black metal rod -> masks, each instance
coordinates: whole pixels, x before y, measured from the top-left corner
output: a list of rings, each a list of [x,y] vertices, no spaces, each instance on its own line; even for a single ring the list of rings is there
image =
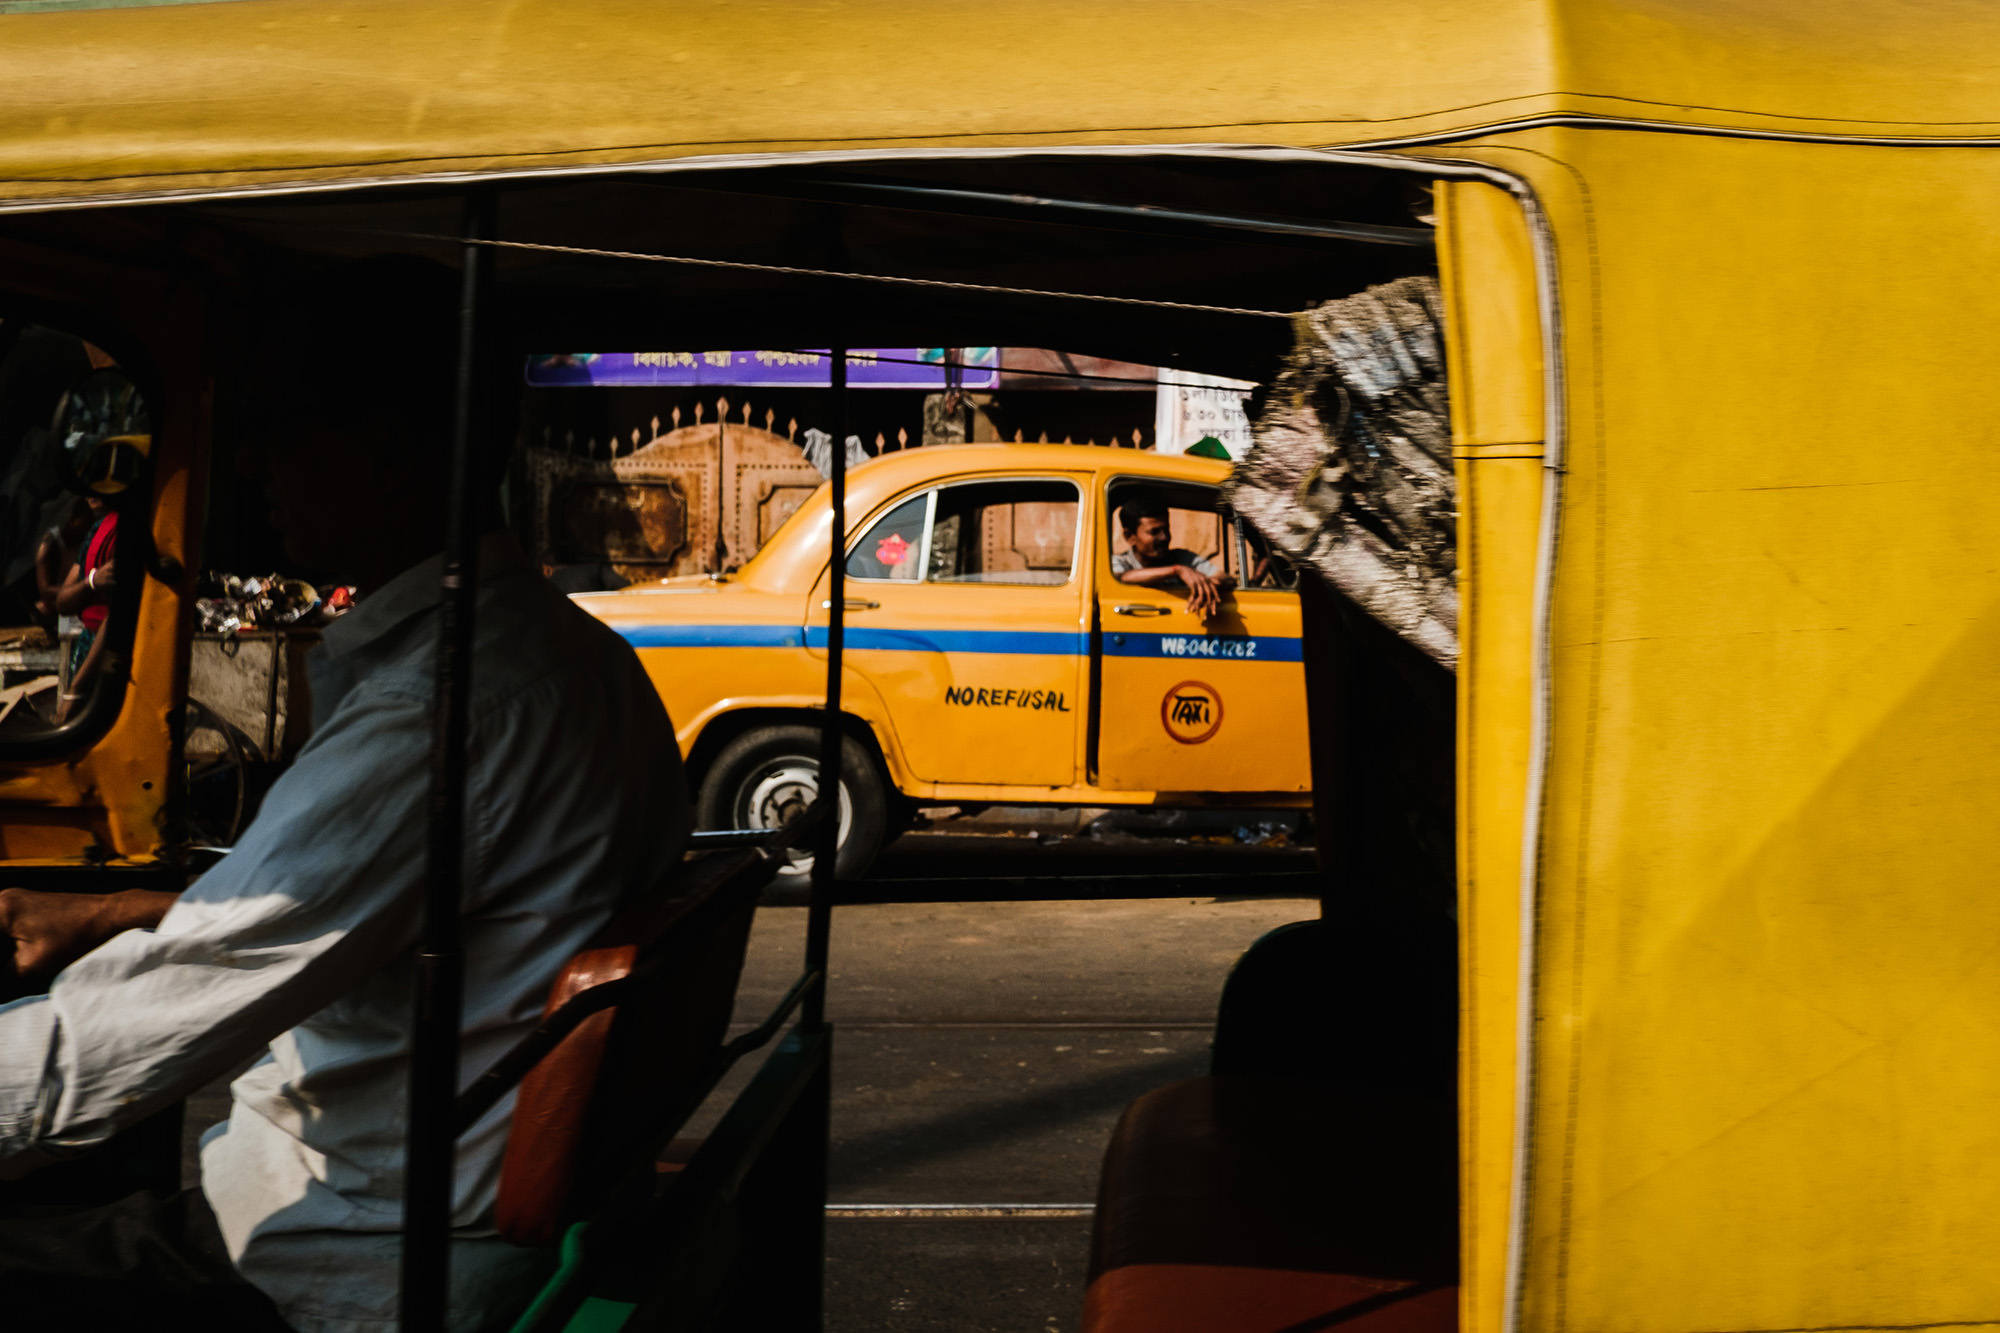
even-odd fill
[[[701,852],[753,846],[774,853],[794,846],[816,827],[826,812],[827,804],[816,796],[806,809],[785,824],[775,828],[753,829],[697,830],[690,835],[690,852]]]
[[[829,813],[817,833],[809,899],[805,971],[824,975],[828,968],[831,916],[836,878],[840,823],[841,690],[844,648],[844,592],[848,350],[841,346],[832,355],[832,387],[835,429],[830,454],[831,507],[829,529],[827,680],[819,759],[819,794]],[[811,1030],[825,1025],[825,989],[823,985],[808,994],[802,1021]]]
[[[999,876],[976,875],[869,878],[854,882],[847,891],[850,901],[873,903],[963,902],[972,897],[979,901],[1043,901],[1207,897],[1316,897],[1325,886],[1318,870],[1247,870],[1226,872],[1170,872],[1146,874]]]
[[[442,1333],[447,1324],[451,1222],[455,1159],[454,1104],[457,1094],[463,982],[460,917],[463,894],[467,718],[472,673],[478,558],[479,451],[475,425],[480,307],[490,273],[490,248],[476,243],[493,235],[493,196],[481,191],[466,200],[451,465],[445,551],[441,581],[430,778],[427,880],[418,947],[410,1071],[399,1326],[407,1333]]]
[[[455,1101],[453,1132],[455,1137],[465,1133],[510,1091],[587,1018],[623,1003],[628,996],[652,978],[630,974],[591,987],[570,998],[462,1093]]]
[[[651,188],[678,191],[701,191],[838,202],[877,199],[889,207],[983,217],[1031,219],[1131,232],[1197,233],[1218,230],[1250,232],[1280,240],[1304,242],[1355,241],[1409,247],[1426,247],[1435,244],[1435,228],[1240,213],[1221,213],[1148,205],[849,178],[815,178],[720,175],[699,179],[696,173],[683,173],[668,181],[646,181]]]
[[[962,202],[969,205],[1031,212],[1072,213],[1118,219],[1134,223],[1182,223],[1204,228],[1242,231],[1313,240],[1348,240],[1409,247],[1434,246],[1437,237],[1433,228],[1287,218],[1252,214],[1226,214],[1144,205],[1129,205],[1100,201],[870,181],[826,181],[833,192]]]
[[[791,1014],[817,989],[824,990],[824,974],[813,970],[801,976],[766,1018],[755,1028],[731,1040],[724,1045],[719,1056],[723,1072],[743,1055],[760,1048],[778,1034]]]
[[[697,830],[690,835],[690,849],[697,851],[766,845],[779,835],[780,828],[758,829]]]

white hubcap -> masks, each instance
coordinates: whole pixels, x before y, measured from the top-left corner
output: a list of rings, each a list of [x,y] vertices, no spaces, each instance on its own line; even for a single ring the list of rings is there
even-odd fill
[[[736,804],[738,827],[767,829],[783,827],[805,811],[818,794],[818,763],[799,756],[782,756],[763,765],[742,785]],[[851,826],[851,806],[845,782],[840,793],[838,838],[844,844]],[[791,862],[783,874],[804,874],[810,871],[814,860],[812,852],[794,849],[788,853]]]

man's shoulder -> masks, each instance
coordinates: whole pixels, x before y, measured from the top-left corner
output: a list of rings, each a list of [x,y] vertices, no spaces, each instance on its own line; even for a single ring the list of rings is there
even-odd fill
[[[538,576],[531,574],[496,579],[484,586],[475,610],[472,697],[476,712],[503,705],[540,685],[601,689],[611,687],[623,675],[643,672],[629,646],[616,632],[579,608]],[[358,676],[352,691],[357,701],[417,700],[427,704],[435,689],[438,617],[434,613],[413,621],[400,633],[375,645],[353,668]]]
[[[615,630],[574,604],[566,595],[539,577],[529,577],[478,631],[480,646],[475,665],[475,698],[487,693],[477,679],[478,671],[488,671],[487,682],[501,693],[511,693],[535,681],[555,680],[567,688],[607,690],[645,680],[643,669],[629,644]]]

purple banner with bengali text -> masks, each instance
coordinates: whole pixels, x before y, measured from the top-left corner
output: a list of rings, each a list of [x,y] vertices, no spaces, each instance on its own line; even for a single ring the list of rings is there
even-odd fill
[[[831,386],[831,359],[829,351],[808,349],[795,351],[741,351],[539,354],[526,358],[526,383],[531,387],[691,387],[724,386],[822,388]],[[959,387],[968,390],[992,390],[1000,384],[998,348],[869,348],[849,351],[849,385],[854,388],[944,390],[947,386],[946,353],[950,349],[963,369]]]

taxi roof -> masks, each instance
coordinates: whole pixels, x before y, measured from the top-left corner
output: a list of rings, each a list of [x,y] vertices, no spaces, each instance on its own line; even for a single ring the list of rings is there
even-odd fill
[[[894,452],[873,459],[849,472],[848,517],[850,528],[860,523],[876,506],[905,491],[953,478],[987,474],[1090,470],[1098,474],[1139,473],[1162,479],[1219,485],[1230,476],[1231,464],[1206,458],[1089,445],[988,443],[938,446]],[[813,497],[822,507],[830,503],[830,489],[823,487]]]
[[[1166,0],[1083,6],[1067,0],[1006,0],[934,14],[876,0],[837,6],[789,0],[749,8],[719,0],[665,7],[624,0],[233,0],[229,3],[138,3],[134,0],[10,0],[0,13],[0,206],[26,206],[682,163],[740,163],[746,155],[934,150],[1025,150],[1151,144],[1375,145],[1461,138],[1553,118],[1786,135],[1988,140],[2000,135],[2000,11],[1988,5],[1859,0],[1831,7],[1794,0],[1423,0],[1391,6],[1352,0],[1219,6]]]
[[[892,452],[869,460],[849,473],[851,503],[865,493],[884,496],[906,488],[955,475],[987,471],[1090,470],[1103,473],[1138,471],[1164,478],[1214,484],[1226,480],[1232,469],[1228,462],[1196,456],[1089,445],[1003,442],[946,445]]]
[[[875,458],[850,470],[847,501],[847,527],[851,535],[884,503],[907,491],[953,478],[981,475],[1091,471],[1102,478],[1130,472],[1166,480],[1219,485],[1231,475],[1231,464],[1217,460],[1090,445],[992,443],[936,446],[900,451]],[[775,536],[733,577],[748,586],[773,589],[807,586],[825,566],[831,487],[822,484]]]

